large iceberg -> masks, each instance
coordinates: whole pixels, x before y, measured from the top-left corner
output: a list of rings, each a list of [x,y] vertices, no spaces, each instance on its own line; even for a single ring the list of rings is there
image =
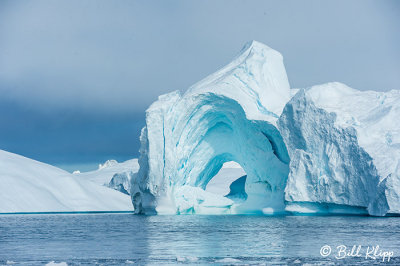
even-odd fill
[[[164,214],[187,213],[278,213],[284,211],[284,191],[289,170],[289,158],[282,138],[276,127],[276,122],[290,96],[290,89],[281,54],[263,44],[253,41],[246,45],[238,56],[228,65],[193,86],[183,96],[177,91],[159,97],[158,101],[152,104],[146,112],[146,126],[142,131],[139,163],[140,167],[137,178],[132,179],[131,194],[136,213],[160,213]],[[246,201],[237,203],[229,198],[205,191],[206,186],[221,168],[224,162],[234,161],[240,164],[247,174],[245,188],[247,195]]]
[[[140,139],[141,143],[138,173],[131,180],[131,197],[136,213],[153,214],[185,214],[189,213],[212,214],[232,214],[331,213],[368,213],[374,215],[384,215],[388,213],[399,213],[400,184],[399,177],[400,160],[399,91],[381,92],[360,92],[339,83],[331,83],[298,90],[290,89],[281,54],[265,45],[254,41],[247,44],[231,63],[191,87],[182,96],[179,90],[162,96],[146,110],[146,125],[142,130]],[[232,160],[243,168],[244,174],[236,178],[226,175],[225,189],[209,189],[224,164]]]

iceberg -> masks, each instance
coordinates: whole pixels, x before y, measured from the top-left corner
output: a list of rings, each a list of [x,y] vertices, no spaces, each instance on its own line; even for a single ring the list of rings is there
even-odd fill
[[[12,153],[0,149],[0,213],[24,213],[47,212],[87,212],[110,211],[133,211],[132,203],[129,196],[87,180],[85,180],[56,167],[43,163]]]
[[[313,208],[317,208],[318,212],[334,212],[342,206],[353,206],[357,208],[364,208],[372,215],[384,215],[392,210],[398,211],[400,186],[396,168],[400,159],[400,127],[398,122],[400,115],[400,91],[379,92],[371,91],[358,91],[340,83],[327,83],[299,91],[287,104],[278,122],[279,128],[284,140],[290,156],[290,169],[285,192],[285,200],[291,204],[290,210],[295,206],[308,206],[313,203]]]
[[[115,160],[107,160],[104,164],[100,164],[97,170],[93,171],[85,172],[75,171],[73,174],[78,177],[95,183],[101,185],[108,187],[129,195],[130,193],[130,186],[132,177],[136,175],[139,168],[138,159],[131,159],[124,162],[119,163]]]
[[[400,114],[400,91],[385,92],[359,91],[340,83],[329,83],[305,89],[290,89],[281,53],[253,40],[247,44],[231,63],[192,86],[183,94],[177,91],[162,95],[146,110],[146,126],[141,130],[140,143],[139,171],[131,179],[131,199],[137,214],[247,214],[336,213],[382,215],[400,213],[400,162],[400,123],[396,123]],[[241,170],[231,172],[225,165],[229,162],[236,162]]]
[[[265,209],[269,213],[284,213],[284,191],[289,170],[289,157],[282,138],[276,126],[277,121],[286,103],[290,98],[291,92],[281,54],[265,45],[254,41],[247,44],[231,63],[193,86],[183,96],[177,91],[162,96],[146,110],[146,126],[142,131],[140,139],[141,143],[138,175],[132,179],[131,194],[136,213],[157,214],[195,213],[263,213]],[[205,191],[207,185],[225,163],[231,161],[239,163],[246,173],[245,190],[248,196],[245,201],[238,203],[226,197]]]
[[[253,41],[246,44],[240,52],[229,64],[192,86],[183,94],[177,91],[162,95],[146,111],[146,124],[140,135],[140,158],[119,163],[113,159],[99,165],[99,170],[83,173],[76,171],[72,174],[52,166],[0,150],[0,213],[104,211],[133,211],[138,214],[260,214],[269,215],[292,214],[354,214],[380,216],[400,214],[400,91],[396,90],[385,92],[359,91],[337,82],[322,84],[303,89],[291,89],[280,53],[261,43]]]

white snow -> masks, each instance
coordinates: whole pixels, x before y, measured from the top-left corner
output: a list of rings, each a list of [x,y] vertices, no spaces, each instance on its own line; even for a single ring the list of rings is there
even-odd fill
[[[107,160],[104,164],[100,164],[98,169],[94,171],[85,172],[81,173],[75,173],[75,175],[86,180],[88,180],[97,184],[106,186],[128,195],[130,194],[131,186],[131,181],[132,177],[136,175],[139,168],[138,159],[132,159],[121,163],[119,163],[115,160]]]
[[[110,159],[112,160],[108,160],[103,164],[99,164],[98,170],[99,168],[99,170],[110,167],[117,165],[118,165],[118,162],[116,160]]]
[[[111,180],[115,174],[132,172],[133,173],[137,173],[139,168],[138,159],[132,159],[124,162],[119,163],[115,160],[107,160],[104,164],[100,164],[98,169],[93,171],[86,172],[82,172],[74,173],[77,177],[94,182],[96,184],[108,186]]]
[[[92,182],[84,180],[58,168],[5,151],[0,150],[0,213],[41,212],[66,212],[89,211],[132,211],[133,209],[129,196],[103,186],[98,185]]]

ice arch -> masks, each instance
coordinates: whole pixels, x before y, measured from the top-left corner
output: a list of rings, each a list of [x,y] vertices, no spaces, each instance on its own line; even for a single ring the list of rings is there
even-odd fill
[[[143,132],[142,137],[144,148],[140,162],[141,167],[139,173],[143,181],[137,183],[132,195],[140,196],[141,207],[135,205],[137,212],[154,213],[238,213],[279,212],[284,210],[284,190],[288,173],[289,158],[281,137],[277,129],[267,121],[251,120],[247,119],[245,113],[239,103],[225,96],[209,93],[181,99],[177,92],[164,97],[163,105],[152,106],[147,113],[147,120],[161,122],[147,125]],[[236,161],[241,165],[247,174],[245,187],[248,197],[246,201],[238,205],[230,200],[210,195],[205,190],[208,183],[221,168],[224,163],[229,161]],[[165,113],[166,105],[169,111]],[[145,183],[147,187],[139,186]],[[134,198],[134,203],[139,201]]]
[[[146,126],[141,133],[140,169],[136,178],[132,179],[131,194],[136,213],[180,214],[187,213],[276,213],[284,210],[284,191],[289,170],[289,157],[279,131],[275,128],[275,123],[286,102],[290,97],[290,91],[281,55],[263,44],[251,41],[234,61],[189,89],[183,96],[177,91],[159,97],[158,101],[152,104],[146,112]],[[245,184],[247,200],[239,204],[225,197],[214,195],[205,191],[206,185],[226,161],[237,161],[247,173]]]

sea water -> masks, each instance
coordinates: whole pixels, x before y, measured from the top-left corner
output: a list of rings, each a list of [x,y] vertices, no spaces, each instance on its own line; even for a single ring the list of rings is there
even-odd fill
[[[11,263],[29,265],[39,265],[51,262],[65,262],[69,265],[119,265],[135,263],[156,265],[161,264],[276,264],[280,265],[291,264],[299,265],[306,264],[332,265],[351,264],[385,264],[400,265],[400,217],[379,218],[356,216],[283,216],[279,217],[257,216],[210,216],[194,215],[172,216],[144,216],[129,214],[61,214],[51,215],[0,215],[0,264]],[[372,248],[376,249],[371,253]]]

